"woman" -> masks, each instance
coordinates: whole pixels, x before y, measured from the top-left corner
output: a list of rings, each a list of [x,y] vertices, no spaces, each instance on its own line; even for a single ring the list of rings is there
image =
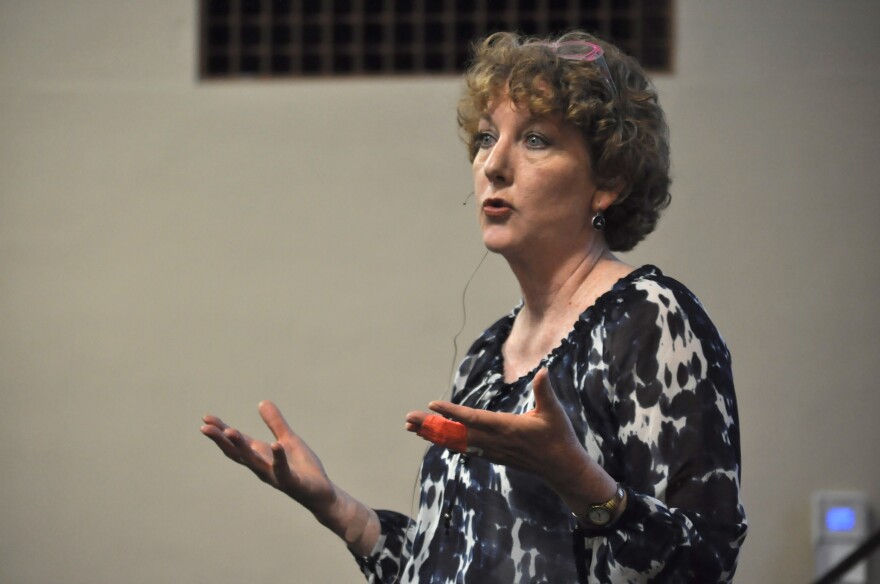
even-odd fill
[[[422,462],[420,510],[415,520],[389,511],[373,511],[344,492],[327,477],[317,457],[289,428],[273,404],[262,402],[260,412],[278,440],[272,444],[252,440],[210,415],[201,430],[229,456],[310,509],[318,520],[345,540],[370,582],[554,582],[729,582],[747,527],[739,499],[740,459],[736,408],[728,350],[698,301],[684,286],[650,266],[633,269],[611,253],[630,249],[652,231],[669,198],[667,130],[656,94],[638,64],[615,48],[583,33],[570,33],[553,42],[526,40],[501,32],[486,39],[478,49],[459,109],[459,122],[469,148],[484,245],[506,258],[522,289],[522,303],[478,338],[458,370],[451,402],[431,402],[429,412],[410,412],[405,427],[435,442]]]

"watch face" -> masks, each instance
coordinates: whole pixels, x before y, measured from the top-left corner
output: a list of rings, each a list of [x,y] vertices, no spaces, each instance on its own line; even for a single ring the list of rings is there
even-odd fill
[[[592,524],[600,526],[607,524],[610,520],[612,515],[610,511],[603,507],[597,507],[590,510],[587,517]]]

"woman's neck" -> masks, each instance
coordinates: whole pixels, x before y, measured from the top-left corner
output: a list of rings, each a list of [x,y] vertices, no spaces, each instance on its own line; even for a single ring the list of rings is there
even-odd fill
[[[562,260],[525,262],[508,260],[520,284],[524,303],[502,348],[504,359],[504,379],[510,383],[532,370],[570,331],[582,312],[596,301],[599,296],[611,289],[618,280],[630,272],[632,268],[616,259],[602,241]]]
[[[579,312],[586,308],[585,301],[590,299],[592,290],[602,279],[601,274],[606,268],[620,263],[610,251],[603,240],[596,238],[587,247],[571,254],[549,258],[536,258],[529,260],[508,260],[521,288],[524,304],[521,314],[526,321],[539,322],[551,319],[556,315],[569,312],[574,307]]]

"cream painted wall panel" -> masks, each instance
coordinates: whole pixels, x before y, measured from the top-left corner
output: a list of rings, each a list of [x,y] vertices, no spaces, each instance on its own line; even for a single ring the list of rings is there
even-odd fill
[[[458,81],[450,78],[383,81],[199,84],[194,81],[194,3],[15,0],[0,4],[0,452],[0,582],[294,581],[333,582],[360,580],[346,551],[293,504],[226,462],[197,431],[200,415],[211,410],[255,433],[262,432],[255,408],[260,398],[276,399],[342,485],[376,506],[407,508],[422,445],[402,431],[402,415],[445,391],[464,283],[483,254],[475,228],[468,164],[453,123]],[[741,582],[807,581],[810,577],[809,494],[816,489],[845,487],[866,490],[878,506],[880,469],[866,447],[880,441],[880,408],[871,367],[879,352],[876,257],[878,118],[875,106],[880,74],[872,29],[880,13],[874,2],[681,2],[679,8],[677,68],[656,80],[673,129],[674,202],[657,233],[628,259],[658,264],[699,294],[733,349],[743,429],[744,493],[752,527],[739,570]],[[517,289],[499,258],[490,257],[467,292],[468,322],[458,350],[517,300]]]

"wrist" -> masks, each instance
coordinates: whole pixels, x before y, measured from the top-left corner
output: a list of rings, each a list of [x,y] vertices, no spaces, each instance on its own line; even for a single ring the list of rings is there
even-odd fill
[[[343,540],[351,550],[359,555],[367,555],[372,552],[379,535],[380,529],[378,517],[374,511],[341,489],[334,485],[334,501],[323,510],[312,510],[313,514],[317,520]]]
[[[615,495],[617,488],[617,482],[581,448],[581,456],[576,457],[568,466],[564,473],[559,473],[553,481],[547,480],[548,485],[553,489],[573,512],[577,513],[584,512],[592,505],[606,501]]]
[[[592,529],[607,527],[614,523],[626,507],[626,491],[597,463],[583,450],[582,455],[576,458],[568,467],[565,473],[560,473],[553,482],[547,481],[549,486],[558,494],[581,526]]]

